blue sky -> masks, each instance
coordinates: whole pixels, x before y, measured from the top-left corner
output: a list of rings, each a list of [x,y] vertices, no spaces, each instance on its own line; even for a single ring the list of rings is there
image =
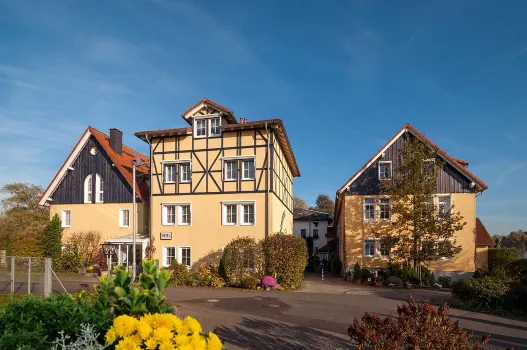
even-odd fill
[[[477,1],[373,1],[365,0],[332,2],[312,1],[199,1],[142,0],[132,1],[112,1],[0,0],[0,144],[3,158],[0,167],[0,185],[14,181],[29,181],[46,187],[88,124],[106,132],[111,126],[123,129],[125,143],[147,154],[147,146],[132,135],[134,131],[185,126],[179,114],[205,96],[249,119],[283,118],[303,176],[295,181],[295,194],[313,204],[318,192],[331,195],[399,129],[408,121],[452,155],[470,162],[470,169],[490,186],[478,200],[478,214],[493,234],[527,227],[527,117],[527,25],[525,21],[526,1],[507,1],[507,6]]]

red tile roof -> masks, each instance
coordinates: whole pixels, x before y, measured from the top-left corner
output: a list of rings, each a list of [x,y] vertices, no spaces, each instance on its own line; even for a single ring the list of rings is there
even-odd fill
[[[122,154],[116,153],[110,145],[110,140],[109,136],[90,126],[88,129],[101,145],[112,161],[131,187],[133,186],[132,165],[132,161],[135,160],[136,153],[142,161],[150,165],[150,159],[146,156],[139,153],[123,144],[122,147]],[[147,166],[138,166],[136,170],[138,177],[136,183],[136,189],[138,197],[144,202],[148,201],[150,192],[148,186],[144,180],[139,177],[139,175],[146,175],[150,172]]]
[[[487,185],[465,167],[469,165],[466,161],[462,161],[452,157],[434,143],[418,130],[410,124],[408,122],[372,157],[336,192],[342,192],[358,174],[362,173],[383,151],[386,148],[396,139],[401,132],[405,130],[411,132],[419,138],[420,138],[438,151],[441,156],[454,165],[460,172],[465,174],[468,177],[472,179],[481,186],[482,189],[488,189]]]
[[[496,245],[496,242],[492,238],[485,227],[482,222],[479,218],[476,218],[476,245],[479,246],[492,246]]]
[[[179,128],[165,129],[155,130],[141,131],[134,133],[134,135],[144,141],[146,141],[146,136],[155,137],[169,136],[178,135],[183,135],[187,134],[192,133],[192,128],[190,127],[186,127],[188,128]]]

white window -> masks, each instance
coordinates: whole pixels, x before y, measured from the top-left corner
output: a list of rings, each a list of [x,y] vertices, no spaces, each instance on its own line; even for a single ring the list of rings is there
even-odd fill
[[[367,220],[375,220],[375,202],[374,198],[364,198],[364,219]]]
[[[253,203],[249,204],[242,204],[241,207],[242,222],[240,223],[243,225],[254,225],[255,223],[255,205],[256,204]]]
[[[440,195],[442,196],[438,196],[437,203],[437,214],[439,219],[449,214],[451,209],[451,199],[450,195]]]
[[[379,161],[378,172],[379,179],[391,179],[392,175],[392,162],[390,161]]]
[[[223,205],[224,211],[224,217],[223,224],[226,225],[237,225],[237,204],[225,204]]]
[[[103,203],[104,201],[104,182],[102,177],[100,174],[96,174],[96,202],[99,203]]]
[[[233,181],[237,180],[238,164],[238,160],[233,160],[235,161],[224,161],[224,180],[229,181]]]
[[[65,228],[70,228],[71,226],[71,211],[69,210],[62,210],[62,219],[61,217],[62,223],[62,227]]]
[[[221,133],[221,129],[220,127],[221,123],[221,119],[219,118],[214,118],[210,119],[210,136],[219,136]]]
[[[179,225],[191,225],[191,206],[189,205],[182,205],[180,206],[179,207],[179,214],[180,212],[179,221]]]
[[[181,163],[179,166],[180,173],[179,176],[179,182],[182,183],[186,183],[191,181],[191,168],[190,163]]]
[[[170,163],[168,164],[164,164],[164,183],[175,183],[176,181],[176,164],[172,164]]]
[[[84,202],[87,203],[92,203],[92,198],[93,200],[92,193],[92,175],[90,174],[85,178],[84,185]]]
[[[381,198],[379,201],[379,215],[381,220],[390,220],[391,218],[391,208],[390,199],[388,198]]]
[[[195,123],[195,137],[206,137],[207,121],[206,119],[197,119]]]
[[[306,229],[301,229],[301,236],[302,238],[306,238]]]
[[[187,266],[188,267],[192,266],[191,265],[191,247],[179,247],[179,263]]]
[[[375,240],[365,240],[364,243],[364,255],[368,257],[373,257],[375,254]]]
[[[255,178],[255,174],[254,159],[245,159],[247,160],[242,160],[242,179],[245,180],[252,180]]]
[[[130,210],[128,209],[120,209],[119,212],[119,227],[125,228],[130,226]]]
[[[174,260],[176,260],[176,247],[170,246],[165,246],[164,249],[163,256],[164,254],[163,263],[164,263],[163,266],[167,267],[171,265]]]
[[[175,225],[176,221],[175,219],[176,217],[176,205],[163,205],[162,209],[163,221],[163,225]]]

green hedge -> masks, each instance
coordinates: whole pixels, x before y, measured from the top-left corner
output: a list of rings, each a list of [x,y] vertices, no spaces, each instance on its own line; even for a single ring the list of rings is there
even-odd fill
[[[258,279],[263,277],[263,272],[264,262],[261,244],[258,243],[254,238],[248,237],[240,237],[231,241],[224,249],[220,262],[220,273],[227,285],[235,287],[244,287],[248,275],[252,275]]]
[[[495,273],[504,268],[510,263],[518,259],[519,251],[515,248],[488,248],[488,264],[490,273]]]
[[[512,279],[516,280],[521,283],[527,285],[527,259],[520,259],[512,262],[507,265],[506,268],[507,273],[509,273]]]
[[[267,266],[268,273],[274,277],[283,288],[295,288],[299,287],[303,279],[304,272],[307,262],[308,256],[306,243],[304,239],[299,237],[279,233],[272,235],[263,241],[263,245]]]
[[[457,299],[462,302],[463,306],[472,310],[496,312],[504,307],[504,297],[510,288],[508,284],[500,278],[489,276],[485,276],[477,279],[467,279],[454,282],[452,286],[452,295]]]

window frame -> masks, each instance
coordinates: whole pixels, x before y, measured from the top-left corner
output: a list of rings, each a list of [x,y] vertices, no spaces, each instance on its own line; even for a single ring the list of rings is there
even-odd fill
[[[305,238],[307,237],[307,229],[300,229],[300,237]]]
[[[169,259],[168,250],[170,249],[174,249],[174,255],[171,262],[175,260],[177,261],[177,255],[178,249],[177,251],[177,246],[173,245],[163,245],[163,252],[162,250],[163,257],[162,255],[163,263],[162,261],[163,267],[169,267],[171,264],[172,263],[168,264],[168,257]]]
[[[391,248],[386,248],[384,249],[388,249],[388,254],[382,254],[383,248],[381,246],[384,241],[385,240],[379,239],[378,242],[378,247],[379,254],[377,255],[383,258],[386,258],[391,256]]]
[[[94,175],[91,174],[87,175],[84,181],[84,203],[93,203],[93,176]]]
[[[372,258],[376,256],[376,241],[375,239],[371,239],[365,238],[363,241],[363,253],[364,257],[367,257]],[[366,245],[367,242],[372,242],[373,244],[373,254],[367,254],[367,250]]]
[[[376,201],[374,197],[364,197],[363,200],[363,219],[366,221],[375,221],[376,219]],[[371,200],[372,201],[371,205],[373,205],[373,217],[371,218],[369,218],[366,216],[367,211],[369,214],[370,213],[369,209],[368,212],[366,209],[367,204],[368,206],[371,204],[367,203],[369,204],[366,203],[367,200]]]
[[[256,203],[254,202],[249,202],[245,203],[240,203],[240,214],[241,212],[240,218],[241,216],[240,225],[243,226],[255,226],[256,224]],[[245,206],[252,206],[253,210],[253,222],[245,222]]]
[[[377,203],[379,210],[379,220],[384,221],[391,221],[392,217],[391,216],[392,203],[390,198],[388,197],[382,197],[378,199],[378,203]],[[387,199],[388,203],[388,211],[389,217],[387,218],[383,218],[382,215],[382,207],[386,204],[381,202],[384,200],[385,202]]]
[[[222,132],[221,129],[222,121],[220,116],[216,116],[218,117],[212,117],[208,119],[208,132],[209,137],[220,137]],[[215,134],[212,133],[213,127],[213,120],[218,120],[219,122],[218,126],[217,127],[219,131],[219,133]]]
[[[313,237],[314,239],[318,239],[319,237],[319,229],[317,228],[315,229],[313,229]]]
[[[173,162],[163,162],[163,183],[168,184],[172,184],[176,183],[177,175],[177,163]],[[169,180],[168,174],[167,174],[169,167],[173,169],[170,174],[172,179],[174,180]]]
[[[207,129],[208,131],[208,127],[207,118],[195,118],[194,121],[194,138],[206,138],[208,134]],[[203,135],[198,135],[198,130],[201,130],[202,128],[197,125],[201,123],[204,123],[203,131]]]
[[[192,208],[191,204],[181,204],[177,206],[178,216],[178,225],[181,226],[191,226],[192,224]],[[189,220],[188,222],[183,222],[183,207],[188,208],[189,212],[188,214]]]
[[[177,222],[177,205],[173,203],[162,203],[162,226],[176,226]],[[170,207],[174,207],[174,223],[168,222],[168,208]]]
[[[124,209],[119,209],[119,228],[129,228],[130,226],[130,209],[122,208]],[[124,225],[124,212],[128,212],[128,224],[126,225]]]
[[[95,202],[98,203],[104,203],[104,180],[101,174],[97,173],[95,175],[96,180],[95,189]]]
[[[179,246],[178,249],[178,262],[185,265],[190,269],[192,265],[192,247],[190,246]],[[184,249],[188,249],[189,251],[189,255],[188,260],[189,258],[189,264],[184,263],[183,260],[183,251]]]
[[[379,161],[378,164],[378,176],[379,180],[391,180],[393,172],[392,161]],[[381,177],[381,165],[389,165],[389,177]]]
[[[241,159],[241,179],[244,180],[254,180],[256,176],[255,159],[253,158],[248,158],[244,159]],[[245,170],[246,172],[245,162],[252,162],[252,177],[245,177]],[[249,175],[251,175],[250,172],[251,172],[251,168],[248,168]]]
[[[223,212],[222,217],[222,225],[225,226],[237,226],[238,224],[238,219],[239,215],[238,214],[238,204],[236,203],[222,203],[222,208]],[[234,222],[229,222],[228,219],[229,214],[228,211],[228,207],[234,207],[234,212],[235,218]]]
[[[223,161],[223,181],[236,181],[238,180],[239,162],[237,159],[229,159]],[[228,171],[228,164],[235,164],[236,167],[234,175],[234,178],[228,177],[229,172]]]
[[[453,206],[452,201],[452,195],[450,194],[436,194],[435,197],[435,202],[436,208],[435,213],[440,221],[441,219],[441,215],[446,216],[450,215],[451,214],[452,206]],[[440,204],[442,199],[445,199],[443,198],[448,198],[449,207],[447,212],[441,214],[440,211]]]
[[[177,165],[179,168],[179,172],[178,177],[179,183],[190,183],[192,179],[192,170],[191,163],[190,161],[188,162],[181,162]],[[184,180],[182,175],[183,173],[182,168],[188,166],[188,171],[186,174],[188,175],[188,179],[186,180]]]
[[[71,228],[72,226],[72,222],[71,217],[72,217],[71,213],[71,209],[63,209],[61,212],[61,227],[64,228]],[[66,219],[65,221],[66,214],[66,212],[69,217],[69,223],[70,224],[66,225]]]
[[[222,226],[256,226],[256,218],[257,214],[256,201],[254,200],[244,200],[240,201],[221,201],[222,207]],[[227,206],[232,205],[236,206],[236,219],[237,223],[235,224],[227,222]],[[246,223],[244,219],[245,211],[243,205],[253,205],[253,215],[254,223]]]

